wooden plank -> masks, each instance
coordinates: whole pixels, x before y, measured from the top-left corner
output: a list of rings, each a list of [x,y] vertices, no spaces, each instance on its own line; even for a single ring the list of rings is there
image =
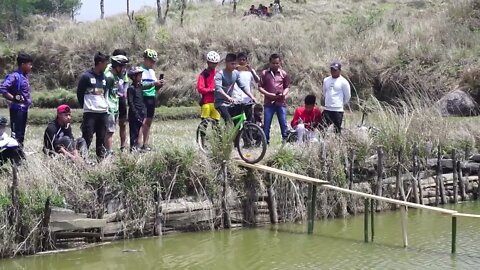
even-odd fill
[[[329,182],[327,181],[314,178],[306,176],[281,170],[263,165],[257,164],[250,164],[239,160],[235,160],[235,161],[238,165],[246,168],[250,168],[281,176],[293,179],[304,182],[316,184],[328,184]]]
[[[117,234],[123,232],[125,228],[124,227],[124,223],[122,222],[110,222],[112,223],[107,223],[103,230],[104,235]]]
[[[452,216],[461,217],[478,218],[480,218],[480,215],[475,214],[461,213],[453,213],[455,214],[452,214]]]
[[[203,210],[191,212],[179,213],[173,214],[169,214],[165,216],[165,225],[168,226],[174,226],[192,224],[201,222],[210,221],[214,218],[213,217],[212,211],[207,209],[208,210]]]
[[[64,208],[55,207],[51,207],[51,214],[50,221],[61,221],[74,219],[78,219],[87,218],[87,214],[81,213],[76,213],[72,210]]]
[[[71,219],[73,220],[57,221],[51,221],[49,225],[49,230],[52,232],[64,231],[71,230],[81,230],[95,228],[102,228],[106,226],[106,220],[104,219]]]

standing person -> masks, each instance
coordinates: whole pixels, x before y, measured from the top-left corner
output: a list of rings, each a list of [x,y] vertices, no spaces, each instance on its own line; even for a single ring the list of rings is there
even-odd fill
[[[156,100],[157,91],[162,88],[165,82],[163,78],[163,74],[160,74],[160,79],[158,80],[154,71],[153,68],[158,59],[157,51],[150,49],[145,50],[143,55],[144,61],[141,67],[144,69],[142,77],[143,91],[143,97],[147,112],[146,117],[142,126],[142,130],[139,137],[139,144],[141,144],[143,150],[150,151],[151,147],[148,145],[149,141],[150,130],[155,112]]]
[[[86,155],[87,150],[86,141],[82,138],[75,140],[72,132],[71,123],[71,109],[68,105],[64,104],[57,107],[57,115],[55,119],[49,123],[44,133],[44,140],[43,149],[44,153],[50,156],[54,156],[55,154],[59,154],[73,161],[82,161],[82,155]]]
[[[126,90],[125,88],[125,83],[123,79],[125,75],[126,66],[129,61],[127,57],[123,55],[111,56],[111,67],[109,72],[105,72],[106,83],[106,87],[107,91],[106,94],[108,106],[108,112],[107,129],[105,145],[108,156],[113,154],[113,135],[116,130],[116,126],[118,122],[119,116],[119,102],[120,92],[123,96]]]
[[[23,147],[28,115],[28,110],[31,104],[30,91],[28,76],[32,69],[33,58],[29,55],[24,53],[19,53],[16,60],[17,62],[18,69],[12,73],[8,75],[0,86],[0,92],[10,103],[9,108],[10,114],[11,136],[18,141],[21,147]]]
[[[127,118],[127,96],[126,98],[128,86],[130,82],[126,72],[124,72],[124,76],[119,81],[120,84],[123,79],[123,85],[119,84],[118,93],[119,108],[118,117],[119,130],[120,140],[120,150],[122,151],[126,148],[127,142],[127,133],[126,126],[128,121]],[[127,52],[122,49],[115,49],[112,54],[112,56],[123,56],[128,57]],[[112,64],[109,64],[105,71],[105,75],[108,76],[112,68]]]
[[[341,65],[339,62],[335,62],[330,65],[331,76],[324,79],[323,86],[323,93],[325,101],[325,108],[323,112],[322,127],[325,131],[332,123],[335,127],[335,133],[341,133],[343,117],[344,113],[344,107],[349,101],[351,97],[351,92],[349,83],[341,74]]]
[[[142,76],[143,70],[141,67],[133,67],[128,71],[128,75],[131,79],[132,83],[128,89],[127,95],[128,101],[128,116],[129,122],[130,144],[130,151],[143,151],[138,144],[138,139],[146,114],[146,109],[145,105],[143,101],[142,80]]]
[[[248,61],[247,53],[240,52],[237,56],[238,62],[239,64],[237,68],[240,74],[240,79],[247,88],[249,92],[253,95],[253,89],[254,83],[259,83],[260,79],[256,72],[250,65]],[[240,100],[242,104],[249,104],[244,107],[246,116],[248,121],[254,122],[253,109],[254,105],[251,98],[246,95],[243,91],[242,92],[238,86],[239,85],[235,85],[235,99]]]
[[[273,115],[276,114],[278,119],[281,131],[281,135],[284,142],[287,139],[288,129],[286,117],[287,113],[287,105],[285,99],[289,92],[290,82],[289,76],[287,74],[281,67],[281,57],[277,54],[272,54],[269,59],[270,68],[261,72],[260,79],[259,90],[264,96],[264,131],[268,144],[270,141],[270,131]]]
[[[250,98],[256,103],[254,96],[250,93],[248,89],[240,79],[240,72],[236,70],[237,64],[237,56],[232,53],[227,54],[225,59],[226,65],[225,69],[221,70],[216,74],[215,79],[215,108],[219,111],[221,116],[225,121],[227,123],[232,123],[231,117],[239,114],[242,111],[237,111],[237,107],[229,108],[229,105],[237,101],[234,97],[234,88],[236,83],[241,90]]]
[[[306,95],[304,102],[304,106],[300,107],[295,110],[293,118],[291,122],[291,126],[297,133],[298,138],[297,142],[305,142],[303,141],[311,142],[316,141],[315,134],[315,129],[319,126],[321,119],[321,113],[319,109],[315,107],[316,103],[316,99],[315,95]]]
[[[200,104],[201,104],[201,119],[212,119],[217,121],[220,120],[220,116],[219,112],[215,108],[214,104],[215,80],[215,76],[217,72],[216,68],[220,60],[220,56],[216,51],[211,51],[207,53],[207,68],[202,71],[198,78],[197,83],[197,90],[202,96]]]
[[[77,95],[78,101],[83,110],[83,117],[81,129],[82,131],[82,136],[85,140],[89,149],[95,133],[96,137],[96,154],[98,159],[105,158],[105,138],[108,115],[108,104],[106,98],[106,80],[104,75],[104,71],[108,65],[109,57],[100,52],[98,52],[94,57],[94,68],[86,71],[81,75],[77,89]]]

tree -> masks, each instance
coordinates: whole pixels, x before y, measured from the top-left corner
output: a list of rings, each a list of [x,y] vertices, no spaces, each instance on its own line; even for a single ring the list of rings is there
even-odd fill
[[[184,18],[184,14],[186,7],[187,3],[185,2],[188,0],[182,0],[181,13],[181,19],[180,24],[182,28],[183,26]]]
[[[104,8],[104,0],[100,0],[100,5],[101,15],[101,19],[104,19],[104,13],[105,15]]]
[[[157,20],[159,24],[165,24],[167,16],[169,11],[170,5],[170,0],[166,0],[166,6],[165,11],[163,15],[162,17],[162,15],[161,0],[157,0]]]

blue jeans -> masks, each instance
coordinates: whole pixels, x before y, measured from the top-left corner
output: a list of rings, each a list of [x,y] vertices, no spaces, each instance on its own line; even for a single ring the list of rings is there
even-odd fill
[[[11,133],[12,138],[16,139],[19,144],[23,147],[26,127],[28,116],[28,111],[24,111],[16,109],[10,109]]]
[[[264,131],[268,144],[270,141],[270,129],[273,117],[276,112],[277,116],[280,126],[282,138],[284,140],[286,140],[287,136],[288,129],[286,117],[287,113],[287,106],[267,105],[265,106],[264,107]]]

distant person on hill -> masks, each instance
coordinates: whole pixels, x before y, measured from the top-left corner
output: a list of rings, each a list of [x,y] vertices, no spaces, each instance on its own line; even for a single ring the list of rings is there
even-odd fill
[[[248,89],[248,91],[253,95],[253,91],[254,84],[259,82],[260,79],[256,72],[250,65],[248,61],[248,57],[246,53],[242,52],[237,55],[239,65],[235,68],[239,71],[240,75],[240,79]],[[240,100],[242,104],[249,104],[245,106],[245,113],[248,121],[254,122],[253,113],[253,108],[254,104],[251,98],[246,95],[245,92],[241,91],[241,90],[237,84],[235,84],[235,88],[234,97],[236,100]]]
[[[335,133],[341,133],[343,119],[344,113],[344,107],[349,101],[351,97],[351,93],[350,86],[349,82],[341,75],[341,69],[342,65],[338,62],[335,62],[330,65],[331,76],[324,79],[323,86],[323,93],[325,101],[325,108],[323,112],[322,123],[322,129],[326,130],[332,123],[335,127]]]
[[[212,119],[217,121],[220,120],[220,114],[215,108],[214,102],[215,100],[214,96],[215,88],[215,76],[217,72],[216,68],[220,60],[220,55],[214,51],[208,52],[206,57],[207,63],[207,68],[202,71],[198,78],[196,87],[198,92],[202,95],[200,103],[201,109],[201,119]]]
[[[249,15],[257,13],[256,12],[255,5],[251,5],[251,6],[249,10]]]
[[[215,77],[215,107],[220,113],[225,122],[232,124],[232,117],[242,113],[241,111],[238,111],[239,106],[231,106],[232,104],[237,102],[241,104],[241,100],[236,100],[234,97],[235,88],[235,84],[237,84],[240,90],[244,92],[252,101],[256,103],[254,96],[250,93],[248,87],[244,85],[243,81],[240,78],[240,72],[236,70],[237,64],[237,57],[234,53],[230,53],[226,55],[225,62],[225,69],[218,71]]]
[[[291,124],[292,128],[295,129],[298,138],[297,142],[313,142],[317,140],[315,137],[315,130],[319,125],[321,121],[321,113],[319,109],[315,107],[316,103],[316,99],[315,95],[306,95],[304,102],[304,106],[296,108]]]
[[[160,78],[158,80],[155,73],[153,68],[158,59],[157,51],[150,49],[145,50],[143,55],[144,61],[141,66],[144,70],[142,78],[143,90],[143,97],[147,112],[146,117],[142,126],[142,130],[139,137],[139,144],[142,145],[142,149],[149,152],[152,148],[148,145],[149,141],[150,130],[155,112],[156,101],[157,91],[164,86],[165,82],[163,78],[163,74],[160,74]]]
[[[11,126],[11,136],[19,142],[21,148],[23,147],[28,115],[28,110],[31,104],[30,92],[30,88],[28,76],[32,69],[33,58],[29,55],[24,53],[19,53],[16,60],[17,62],[18,69],[12,73],[8,75],[0,86],[0,93],[10,102],[9,106]]]
[[[0,119],[0,166],[7,162],[11,162],[16,165],[20,165],[22,160],[25,159],[25,155],[17,140],[11,137],[5,132],[8,121],[3,115]]]
[[[145,71],[140,67],[133,67],[128,70],[128,75],[132,82],[128,89],[127,95],[128,101],[128,116],[129,122],[130,144],[130,151],[134,151],[143,152],[140,145],[138,143],[138,139],[140,131],[145,119],[146,115],[146,107],[143,101],[142,74]]]
[[[94,55],[94,68],[87,70],[82,74],[78,83],[77,94],[78,102],[83,109],[82,132],[82,136],[85,140],[89,149],[95,133],[96,136],[96,154],[98,159],[101,159],[105,157],[105,139],[108,115],[108,105],[106,97],[106,81],[104,72],[109,62],[109,56],[99,52]]]
[[[287,113],[287,105],[285,99],[289,92],[290,88],[290,80],[286,71],[281,68],[281,57],[277,54],[272,54],[269,59],[269,68],[261,72],[260,77],[259,90],[264,96],[264,131],[268,144],[270,141],[270,130],[274,114],[276,114],[279,122],[283,141],[287,140],[288,130],[286,117]]]
[[[128,86],[130,81],[125,71],[123,78],[117,82],[123,81],[123,86],[119,86],[122,84],[119,84],[118,93],[118,104],[119,102],[118,111],[119,109],[118,116],[119,129],[120,141],[120,150],[122,151],[126,148],[127,144],[127,133],[126,126],[128,121],[127,116],[127,96],[126,98]],[[127,52],[121,49],[115,49],[112,54],[112,56],[118,56],[122,55],[123,56],[128,57]],[[112,69],[112,64],[109,64],[105,71],[105,75],[108,76]]]
[[[82,138],[75,140],[72,132],[71,123],[71,109],[68,105],[64,104],[57,107],[57,115],[55,119],[49,123],[44,133],[44,138],[43,149],[44,153],[50,156],[61,155],[73,161],[81,161],[83,156],[85,157],[88,153],[86,141]]]
[[[111,57],[111,66],[110,70],[105,72],[107,93],[106,94],[108,106],[108,112],[107,129],[105,146],[106,146],[107,155],[113,155],[113,134],[115,133],[117,124],[118,123],[120,103],[119,95],[125,96],[126,91],[125,87],[129,88],[125,83],[124,79],[126,71],[126,66],[129,61],[127,57],[123,55],[117,55]]]

